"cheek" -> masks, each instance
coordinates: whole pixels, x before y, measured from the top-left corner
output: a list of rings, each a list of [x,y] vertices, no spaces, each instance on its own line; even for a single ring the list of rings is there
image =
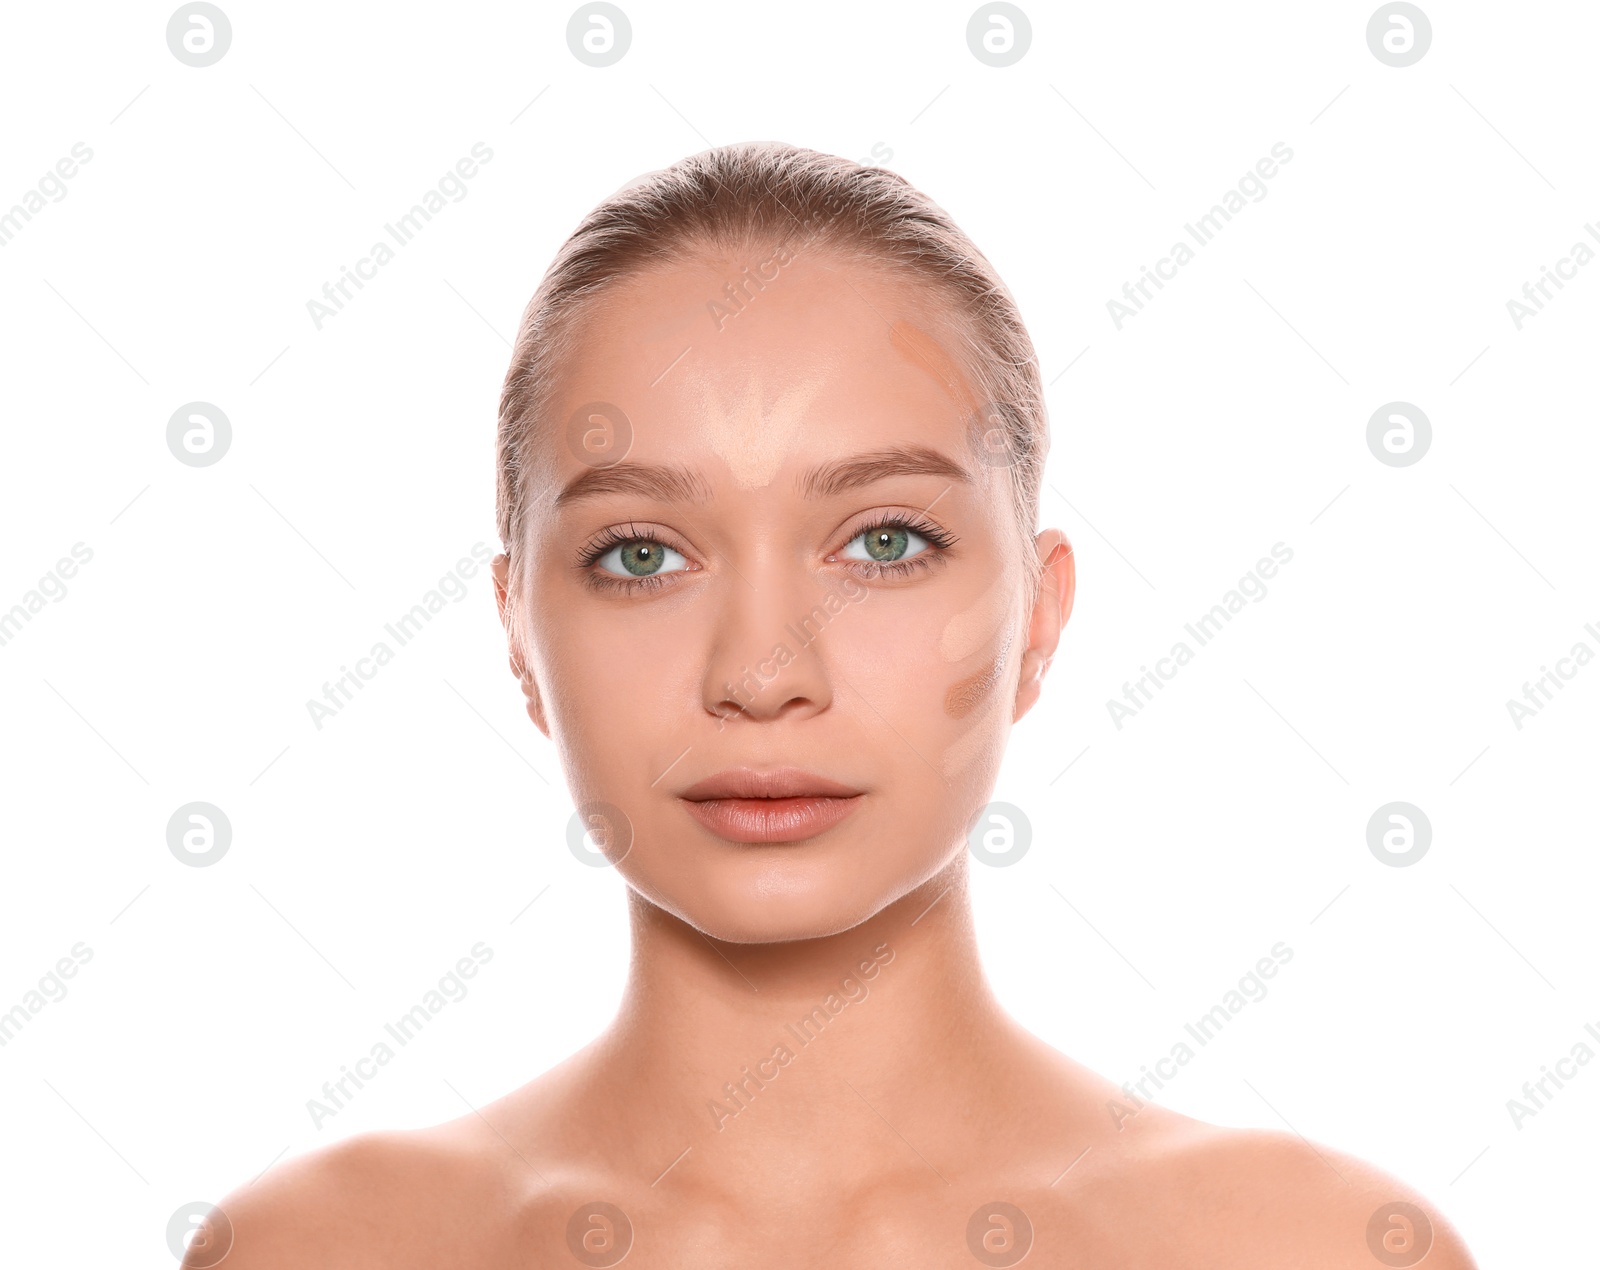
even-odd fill
[[[982,668],[952,685],[945,695],[944,711],[961,728],[941,754],[941,774],[948,783],[986,788],[998,771],[1009,723],[1005,685],[1016,630],[1009,624],[996,634]]]
[[[1002,574],[986,582],[980,592],[957,596],[929,591],[924,598],[904,593],[868,599],[857,612],[839,620],[836,641],[827,655],[836,674],[833,683],[835,706],[857,715],[870,732],[883,730],[885,720],[939,750],[962,741],[974,727],[986,730],[1004,688],[1017,634],[1011,580]],[[868,702],[851,707],[856,691]]]
[[[941,630],[939,648],[946,674],[957,673],[942,697],[943,714],[956,725],[940,755],[940,774],[947,783],[985,789],[1000,765],[1008,723],[1004,688],[1018,629],[1006,601],[1011,592],[1006,578],[1000,574],[975,601],[950,617]]]
[[[1012,585],[1002,576],[952,613],[949,598],[925,608],[902,603],[893,609],[864,607],[848,639],[834,646],[840,675],[835,681],[835,705],[857,716],[856,725],[865,736],[882,736],[892,743],[884,753],[898,755],[904,797],[929,813],[951,800],[964,804],[986,789],[1002,758],[1010,718],[1005,688],[1018,634],[1009,600]],[[853,688],[868,699],[859,703]]]
[[[945,694],[944,707],[946,714],[955,719],[964,719],[986,701],[1002,682],[1014,636],[1014,629],[1008,623],[1001,632],[997,646],[987,659],[987,664],[974,673],[954,683]]]
[[[1003,572],[997,572],[981,595],[948,618],[942,627],[939,639],[939,653],[948,662],[964,661],[991,644],[1007,617],[1005,601],[1009,590],[1009,580]]]
[[[621,803],[632,789],[646,789],[683,745],[665,754],[664,747],[679,734],[699,703],[680,633],[661,624],[648,631],[618,613],[588,612],[580,601],[540,622],[534,643],[538,652],[536,674],[545,715],[574,798],[602,798]]]
[[[950,685],[944,696],[944,711],[951,719],[964,720],[991,699],[1002,682],[1016,632],[1008,602],[1011,580],[1001,571],[990,580],[983,592],[944,621],[939,638],[939,654],[949,668],[971,667]]]

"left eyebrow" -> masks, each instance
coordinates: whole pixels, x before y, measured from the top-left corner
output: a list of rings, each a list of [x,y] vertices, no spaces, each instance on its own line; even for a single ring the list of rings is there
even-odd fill
[[[859,454],[812,468],[797,478],[797,488],[805,498],[831,497],[890,477],[908,475],[930,475],[969,485],[974,482],[967,470],[939,451],[929,447],[912,445],[889,447]]]

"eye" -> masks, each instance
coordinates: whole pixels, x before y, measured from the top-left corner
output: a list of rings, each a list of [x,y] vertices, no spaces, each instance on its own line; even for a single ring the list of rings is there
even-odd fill
[[[621,579],[639,579],[682,570],[689,563],[683,555],[657,540],[645,538],[635,538],[619,542],[597,557],[594,563],[605,573]]]
[[[890,521],[867,529],[859,533],[846,544],[842,553],[847,558],[881,564],[889,564],[918,555],[930,545],[928,539],[902,523]]]

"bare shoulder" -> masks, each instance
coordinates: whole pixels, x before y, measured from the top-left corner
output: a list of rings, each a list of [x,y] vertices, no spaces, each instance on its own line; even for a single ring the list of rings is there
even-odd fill
[[[515,1214],[521,1208],[517,1173],[491,1144],[456,1121],[428,1129],[363,1133],[279,1163],[226,1195],[192,1240],[181,1270],[208,1270],[225,1262],[228,1270],[299,1270],[431,1267],[473,1263],[473,1250],[497,1223],[484,1220],[491,1213]]]
[[[1165,1132],[1151,1136],[1145,1152],[1145,1175],[1162,1183],[1170,1203],[1179,1206],[1190,1228],[1200,1233],[1217,1265],[1240,1270],[1297,1267],[1306,1270],[1373,1270],[1377,1267],[1412,1267],[1426,1262],[1427,1270],[1477,1270],[1461,1236],[1417,1190],[1364,1160],[1288,1132],[1226,1128],[1183,1119]]]
[[[1028,1116],[1006,1148],[1021,1167],[1010,1172],[1016,1201],[1034,1224],[1041,1259],[1052,1249],[1069,1264],[1116,1265],[1132,1270],[1367,1270],[1425,1265],[1425,1270],[1477,1270],[1463,1239],[1441,1212],[1413,1187],[1360,1158],[1293,1133],[1212,1125],[1140,1097],[1037,1040],[1034,1067],[1016,1087],[1027,1090]]]

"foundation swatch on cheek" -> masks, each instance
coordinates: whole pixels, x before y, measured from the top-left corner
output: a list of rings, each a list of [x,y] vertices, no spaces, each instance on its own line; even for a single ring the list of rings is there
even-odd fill
[[[951,717],[962,718],[976,708],[994,688],[1002,674],[1015,632],[1004,609],[996,603],[1006,585],[1006,579],[1001,575],[995,578],[978,601],[949,620],[940,636],[940,653],[947,662],[965,661],[998,639],[999,647],[987,660],[983,669],[951,686],[946,694],[944,708]]]
[[[979,706],[992,692],[1002,679],[1007,664],[1009,651],[1014,637],[1014,629],[1008,626],[1004,631],[999,647],[982,670],[952,685],[946,693],[944,705],[946,714],[954,718],[963,718]]]
[[[1007,616],[998,603],[999,597],[1010,583],[1003,572],[997,572],[984,592],[973,604],[950,618],[940,635],[940,653],[948,663],[965,660],[996,638]]]

